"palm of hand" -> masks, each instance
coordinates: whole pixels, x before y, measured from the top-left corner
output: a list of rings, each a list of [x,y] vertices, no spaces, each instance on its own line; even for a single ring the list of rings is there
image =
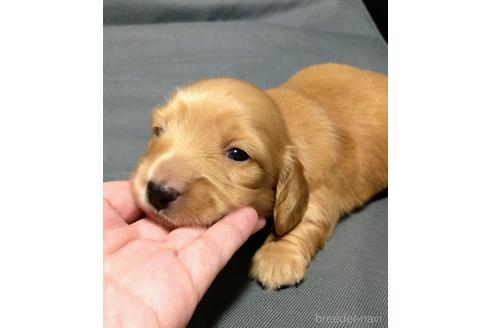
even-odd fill
[[[105,183],[104,191],[104,314],[105,326],[164,327],[184,327],[191,317],[194,309],[210,284],[232,255],[253,232],[261,228],[265,220],[258,221],[253,210],[243,209],[229,215],[208,229],[200,228],[180,228],[170,231],[145,218],[132,222],[141,214],[132,200],[127,182]]]

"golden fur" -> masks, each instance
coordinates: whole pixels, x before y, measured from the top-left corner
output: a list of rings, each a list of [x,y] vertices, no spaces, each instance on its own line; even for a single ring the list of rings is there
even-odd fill
[[[332,234],[336,224],[342,215],[363,204],[374,195],[387,187],[387,76],[340,64],[320,64],[303,69],[277,88],[264,91],[246,82],[234,79],[222,78],[199,81],[175,92],[167,103],[155,111],[151,126],[163,128],[163,135],[150,137],[146,152],[140,161],[132,178],[135,194],[139,204],[149,215],[165,224],[179,225],[209,225],[233,210],[247,205],[254,207],[262,217],[274,216],[274,230],[253,257],[250,275],[269,289],[297,283],[303,278],[310,260]],[[146,186],[150,179],[159,183],[164,182],[181,192],[181,196],[166,209],[155,211],[146,200]],[[236,162],[226,157],[225,152],[232,148],[241,148],[252,158],[243,162]]]

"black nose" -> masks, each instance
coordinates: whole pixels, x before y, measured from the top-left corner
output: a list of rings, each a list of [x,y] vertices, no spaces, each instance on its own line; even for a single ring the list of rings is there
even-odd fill
[[[160,185],[150,181],[147,186],[147,196],[148,200],[153,207],[157,210],[159,210],[167,208],[169,203],[176,200],[180,195],[176,190],[164,184]]]

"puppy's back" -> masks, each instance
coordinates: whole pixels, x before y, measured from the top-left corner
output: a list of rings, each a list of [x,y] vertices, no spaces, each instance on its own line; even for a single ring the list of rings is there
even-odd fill
[[[280,90],[287,90],[319,105],[326,116],[321,120],[328,120],[334,131],[339,144],[337,158],[337,163],[331,163],[340,174],[337,184],[346,185],[346,181],[351,181],[351,199],[360,204],[367,200],[371,195],[386,188],[387,184],[387,77],[381,74],[345,65],[335,64],[321,64],[308,67],[298,72],[283,84],[276,88],[272,95],[280,94]],[[295,110],[291,108],[289,112],[296,112],[298,118],[308,116],[310,111],[305,108],[299,108]],[[317,131],[298,131],[290,129],[290,134],[311,134],[314,139]],[[320,117],[312,117],[311,120],[320,120]],[[296,119],[290,114],[289,120]],[[316,138],[318,142],[323,142],[321,138]]]
[[[333,119],[341,120],[345,123],[358,122],[367,123],[367,120],[373,118],[374,123],[387,122],[387,78],[385,75],[341,64],[333,64],[324,64],[314,65],[301,70],[277,88],[294,90],[313,100],[322,106],[330,115]]]

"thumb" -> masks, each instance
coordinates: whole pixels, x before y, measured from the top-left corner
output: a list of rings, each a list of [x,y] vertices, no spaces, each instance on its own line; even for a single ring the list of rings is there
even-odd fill
[[[256,211],[251,208],[242,208],[226,216],[206,230],[202,235],[180,250],[178,254],[178,258],[188,270],[201,298],[212,282],[232,256],[248,238],[265,224],[265,220],[262,217],[259,221]]]

